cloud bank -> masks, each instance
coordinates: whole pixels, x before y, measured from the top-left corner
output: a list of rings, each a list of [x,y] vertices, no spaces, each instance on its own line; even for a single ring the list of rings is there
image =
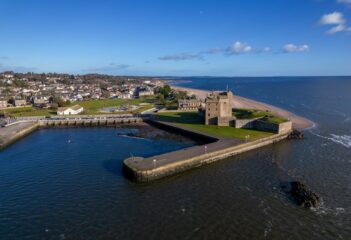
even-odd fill
[[[107,66],[100,67],[94,68],[90,68],[82,70],[85,72],[113,72],[126,69],[130,67],[130,65],[126,64],[119,64],[111,63]]]
[[[322,25],[332,26],[332,27],[324,33],[329,34],[331,35],[340,32],[349,32],[351,31],[351,27],[349,27],[347,26],[347,22],[342,13],[338,12],[334,12],[327,14],[323,15],[319,21],[319,24]],[[338,2],[340,2],[342,1],[346,3],[346,2],[350,2],[351,4],[351,0],[342,0]]]
[[[291,53],[302,52],[306,52],[310,50],[309,46],[307,44],[301,45],[297,45],[290,43],[291,44],[287,44],[282,47],[282,51],[285,53]]]
[[[204,61],[206,55],[221,54],[225,56],[235,55],[252,54],[260,54],[273,52],[271,47],[255,48],[248,43],[239,41],[236,41],[228,47],[224,48],[214,48],[207,50],[202,51],[195,53],[188,53],[172,54],[159,57],[158,60],[167,61],[178,61],[197,60]],[[310,49],[307,44],[301,45],[287,44],[280,48],[284,51],[279,50],[277,53],[281,53],[282,52],[286,53],[301,52],[306,52]]]

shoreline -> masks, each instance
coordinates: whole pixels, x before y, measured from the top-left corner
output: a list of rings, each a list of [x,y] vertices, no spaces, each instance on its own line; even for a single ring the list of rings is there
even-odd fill
[[[297,115],[293,113],[275,106],[265,103],[246,98],[240,96],[234,95],[234,99],[233,108],[250,108],[257,109],[265,111],[269,111],[292,121],[294,128],[298,130],[305,130],[313,128],[317,125],[314,122],[306,118]],[[171,88],[182,91],[187,91],[191,95],[196,95],[199,99],[204,100],[211,91],[191,88],[185,87],[176,86],[171,84]]]

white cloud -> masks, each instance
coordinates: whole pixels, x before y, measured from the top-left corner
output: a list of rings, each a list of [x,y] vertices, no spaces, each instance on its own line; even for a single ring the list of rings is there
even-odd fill
[[[325,25],[337,25],[344,24],[346,22],[342,13],[338,12],[334,12],[332,13],[323,15],[321,19],[320,20],[320,24]]]
[[[99,67],[93,68],[84,69],[83,71],[86,72],[102,73],[115,72],[119,71],[120,70],[124,70],[130,67],[130,65],[124,64],[119,64],[111,63],[106,66]]]
[[[338,3],[349,5],[351,6],[351,0],[337,0]]]
[[[332,28],[325,32],[328,34],[336,34],[334,33],[345,31],[346,29],[345,25],[342,24],[338,25]]]
[[[187,53],[180,53],[182,54],[166,55],[158,58],[159,60],[170,61],[168,60],[175,61],[179,61],[192,60],[194,59],[199,60],[203,60],[203,58],[200,53],[195,54]]]
[[[248,54],[257,53],[257,54],[262,53],[267,53],[272,51],[273,50],[269,47],[261,48],[254,48],[248,44],[247,43],[243,43],[239,41],[236,41],[230,46],[226,48],[213,48],[208,50],[196,52],[197,53],[189,53],[189,52],[174,54],[166,55],[159,57],[158,56],[158,60],[167,61],[179,61],[194,60],[198,60],[202,61],[206,60],[206,56],[219,54],[230,55]]]
[[[254,49],[251,46],[246,43],[242,43],[238,41],[237,41],[231,45],[227,50],[227,53],[232,54],[238,54],[249,53]]]
[[[346,21],[343,14],[339,12],[334,12],[332,13],[323,15],[319,22],[322,25],[335,25],[327,31],[326,30],[326,34],[334,34],[339,32],[348,31],[349,31],[350,28],[347,26]],[[344,2],[350,2],[351,4],[351,0],[340,0],[339,2],[343,1]]]
[[[291,44],[287,44],[282,47],[282,51],[285,53],[304,52],[306,52],[310,50],[309,46],[307,44],[301,45],[296,45],[289,43]]]

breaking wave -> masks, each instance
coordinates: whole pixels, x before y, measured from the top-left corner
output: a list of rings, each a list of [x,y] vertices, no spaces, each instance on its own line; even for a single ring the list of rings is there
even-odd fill
[[[311,131],[312,134],[321,138],[329,140],[333,142],[341,145],[347,148],[351,148],[351,136],[347,135],[342,135],[330,134],[330,137],[323,136],[318,134]]]

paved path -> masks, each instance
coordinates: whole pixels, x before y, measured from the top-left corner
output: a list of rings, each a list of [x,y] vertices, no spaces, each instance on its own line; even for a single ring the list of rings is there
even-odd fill
[[[214,142],[207,144],[196,146],[191,147],[175,151],[163,154],[141,159],[129,159],[134,162],[132,165],[140,170],[151,170],[160,166],[164,166],[168,164],[190,158],[224,149],[244,143],[245,141],[237,139],[219,138],[214,138],[213,136],[191,129],[171,123],[162,122],[161,124],[167,125],[187,131],[196,133],[197,134],[214,139]]]

